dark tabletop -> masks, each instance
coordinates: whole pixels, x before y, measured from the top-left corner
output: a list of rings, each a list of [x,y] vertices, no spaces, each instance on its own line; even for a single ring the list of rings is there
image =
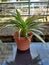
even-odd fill
[[[36,42],[32,42],[30,45],[30,49],[27,50],[23,52],[18,49],[17,48],[16,44],[14,43],[5,43],[3,44],[7,46],[5,47],[10,46],[12,47],[8,50],[10,50],[13,51],[8,54],[8,58],[5,60],[3,60],[1,64],[4,65],[49,65],[49,42],[45,44],[47,44],[47,47],[44,43],[43,45],[41,42],[36,43],[38,42],[34,43]],[[4,56],[5,56],[5,55],[4,54]],[[1,59],[0,58],[0,60],[1,60]]]

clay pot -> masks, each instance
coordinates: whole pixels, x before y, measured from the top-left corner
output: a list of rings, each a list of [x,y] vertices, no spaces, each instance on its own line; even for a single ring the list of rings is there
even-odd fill
[[[29,49],[31,41],[30,41],[25,37],[20,37],[16,36],[18,35],[18,32],[15,32],[14,34],[14,38],[17,45],[17,48],[22,51],[24,51],[28,49]],[[31,40],[32,38],[32,33],[29,33],[30,37]]]

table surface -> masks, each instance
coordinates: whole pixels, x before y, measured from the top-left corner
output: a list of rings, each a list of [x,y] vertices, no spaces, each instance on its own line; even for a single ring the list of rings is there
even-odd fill
[[[41,42],[33,42],[30,44],[30,54],[31,54],[31,57],[32,59],[35,59],[36,57],[40,57],[41,61],[39,62],[40,65],[49,65],[49,42],[46,43],[47,44],[47,46],[45,44],[43,44]],[[10,50],[10,52],[8,52],[9,54],[7,55],[8,56],[6,60],[4,60],[2,59],[2,62],[0,62],[0,64],[2,64],[2,65],[6,65],[6,61],[9,63],[12,62],[15,60],[16,52],[17,52],[17,47],[15,43],[3,43],[2,45],[4,46],[5,45],[8,48],[8,51]],[[18,60],[24,60],[22,59],[22,56],[24,56],[24,54],[23,55],[22,54],[19,54],[19,55],[22,55],[22,56],[20,56],[21,59]],[[28,56],[26,52],[25,56],[27,56],[28,59]],[[3,54],[4,56],[6,55]],[[10,47],[10,49],[8,47]],[[1,60],[1,58],[0,59]],[[1,45],[0,45],[1,46]],[[6,52],[5,52],[6,53]],[[27,62],[26,62],[27,63]],[[21,65],[21,64],[20,64]],[[27,64],[26,64],[27,65]],[[30,64],[31,65],[31,64]],[[36,65],[37,65],[37,64]]]

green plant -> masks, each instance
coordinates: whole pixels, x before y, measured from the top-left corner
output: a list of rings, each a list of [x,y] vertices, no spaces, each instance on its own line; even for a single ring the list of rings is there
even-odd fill
[[[46,42],[41,38],[40,34],[44,35],[43,34],[42,30],[46,29],[45,28],[44,23],[39,22],[38,18],[39,19],[45,18],[43,17],[45,16],[36,15],[32,15],[34,16],[29,17],[24,21],[22,18],[22,17],[17,9],[16,8],[16,13],[10,12],[8,12],[12,14],[12,16],[16,19],[10,19],[7,21],[2,23],[6,25],[3,25],[3,29],[5,27],[10,27],[17,28],[15,30],[20,34],[17,36],[21,37],[25,37],[29,39],[30,41],[29,34],[30,32],[34,35],[44,43]]]

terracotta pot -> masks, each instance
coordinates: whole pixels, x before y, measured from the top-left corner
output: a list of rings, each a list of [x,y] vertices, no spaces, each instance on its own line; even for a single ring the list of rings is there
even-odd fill
[[[17,44],[17,48],[22,51],[24,51],[28,49],[29,49],[31,41],[30,42],[27,38],[23,37],[18,37],[17,34],[18,36],[18,32],[15,32],[14,37],[16,44]],[[30,33],[30,40],[32,37],[32,33]]]

